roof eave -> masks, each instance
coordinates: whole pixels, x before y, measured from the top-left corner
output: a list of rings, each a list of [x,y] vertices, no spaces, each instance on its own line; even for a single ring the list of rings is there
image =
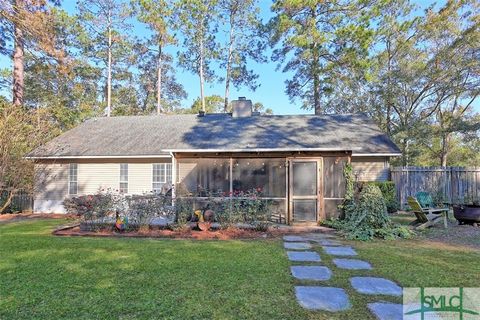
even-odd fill
[[[25,156],[24,159],[33,160],[47,160],[52,159],[50,160],[71,159],[118,159],[133,158],[137,159],[150,158],[169,158],[172,156],[167,153],[166,154],[150,155],[112,155],[114,156],[107,155],[87,156],[89,155],[77,156],[73,155],[55,156]]]

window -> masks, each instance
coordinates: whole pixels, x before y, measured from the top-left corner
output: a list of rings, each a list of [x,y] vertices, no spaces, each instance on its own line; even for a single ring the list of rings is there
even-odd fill
[[[120,164],[120,177],[119,192],[122,193],[128,193],[128,164]]]
[[[78,166],[76,163],[73,163],[69,164],[69,194],[72,195],[76,195],[78,192]]]
[[[155,192],[160,192],[162,191],[162,187],[167,183],[171,183],[172,179],[172,168],[171,163],[161,163],[159,164],[153,164],[152,169],[152,190]]]

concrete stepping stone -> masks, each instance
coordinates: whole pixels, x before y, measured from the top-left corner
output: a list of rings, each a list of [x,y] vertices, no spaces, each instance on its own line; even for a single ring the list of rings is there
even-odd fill
[[[313,251],[287,251],[287,254],[290,261],[314,262],[320,262],[321,260],[319,254]]]
[[[295,242],[304,242],[309,240],[310,239],[300,236],[291,235],[287,235],[283,236],[283,238],[284,241]]]
[[[403,320],[403,306],[404,305],[400,304],[381,302],[371,303],[367,304],[368,309],[373,313],[378,320]]]
[[[333,240],[327,239],[323,239],[321,240],[317,240],[315,241],[321,245],[326,246],[340,246],[344,245],[340,242]]]
[[[380,295],[385,295],[402,296],[402,288],[392,281],[387,279],[374,277],[350,277],[350,282],[356,291],[363,294]]]
[[[306,242],[284,242],[284,248],[287,249],[298,250],[302,250],[311,249],[312,248],[311,244],[310,244]]]
[[[331,255],[344,256],[353,256],[357,255],[356,251],[351,247],[347,246],[323,246],[323,248],[327,254]]]
[[[303,307],[310,310],[323,310],[333,312],[343,311],[349,309],[351,306],[348,296],[344,289],[332,287],[310,286],[295,286],[295,292],[298,303]]]
[[[294,277],[301,280],[312,280],[323,281],[331,279],[332,274],[331,270],[327,267],[323,266],[291,266],[291,272]]]
[[[372,268],[370,264],[368,262],[356,259],[344,259],[336,258],[338,259],[333,259],[333,263],[339,268],[343,269],[356,270],[371,270]]]
[[[337,237],[333,234],[323,233],[308,233],[310,234],[305,234],[304,237],[314,241],[318,240],[327,239],[332,239]]]

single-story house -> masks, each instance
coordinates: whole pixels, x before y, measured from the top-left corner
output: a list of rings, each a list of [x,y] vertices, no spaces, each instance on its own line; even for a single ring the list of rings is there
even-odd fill
[[[181,114],[171,115],[104,117],[91,119],[34,150],[27,156],[35,161],[36,179],[35,183],[34,212],[65,212],[62,203],[66,197],[96,193],[99,189],[110,188],[126,194],[140,194],[150,192],[171,192],[173,198],[184,197],[205,198],[208,190],[229,198],[239,192],[254,189],[260,190],[261,197],[270,199],[274,204],[271,218],[282,223],[316,222],[339,214],[337,207],[344,197],[345,185],[343,170],[345,163],[351,162],[357,179],[365,181],[382,181],[388,179],[389,157],[400,156],[400,149],[364,114],[334,115],[262,115],[252,112],[252,102],[243,98],[232,102],[234,112],[221,114]]]

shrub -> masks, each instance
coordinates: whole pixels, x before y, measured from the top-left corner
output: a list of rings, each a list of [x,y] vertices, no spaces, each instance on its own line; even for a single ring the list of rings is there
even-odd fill
[[[350,239],[363,240],[370,240],[375,237],[386,239],[392,239],[400,237],[407,238],[411,235],[411,231],[404,227],[397,226],[392,223],[388,215],[384,197],[378,186],[371,184],[365,184],[360,192],[353,196],[349,203],[349,206],[345,208],[345,216],[343,220],[335,219],[327,220],[324,224],[341,231]]]
[[[396,192],[395,183],[391,181],[385,181],[381,182],[369,182],[366,184],[378,186],[385,200],[386,205],[388,213],[393,213],[397,212],[399,208],[399,204],[396,196]]]
[[[260,197],[261,193],[261,189],[252,189],[245,191],[235,191],[230,198],[228,193],[203,191],[201,195],[208,198],[202,201],[204,205],[199,205],[197,201],[193,198],[177,198],[175,208],[177,225],[191,221],[196,221],[192,214],[196,210],[200,210],[205,213],[208,209],[214,212],[213,220],[221,225],[223,229],[237,223],[246,223],[250,224],[259,230],[263,230],[267,228],[269,223],[268,220],[269,201]]]
[[[160,216],[174,216],[174,211],[171,204],[171,197],[159,194],[151,193],[150,194],[140,195],[134,195],[126,197],[126,200],[128,204],[128,212],[129,222],[133,225],[137,225],[140,227],[144,227],[148,226],[151,219]]]

